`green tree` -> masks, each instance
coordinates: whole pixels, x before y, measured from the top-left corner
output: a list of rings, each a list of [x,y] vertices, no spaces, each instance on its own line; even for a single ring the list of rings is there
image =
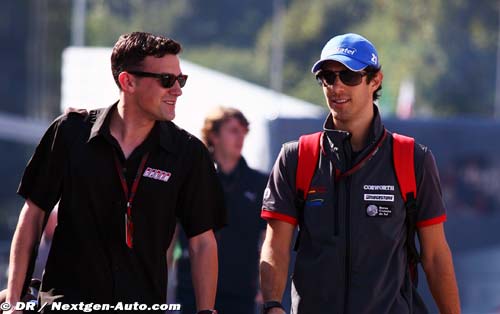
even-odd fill
[[[444,59],[444,71],[432,82],[432,86],[427,85],[423,86],[428,93],[428,100],[437,110],[442,115],[454,114],[491,116],[493,108],[496,85],[496,68],[498,43],[499,15],[499,2],[494,0],[477,2],[460,0],[448,0],[445,7],[440,11],[441,15],[437,27],[437,38],[442,47]]]
[[[112,46],[121,34],[134,31],[145,31],[153,33],[166,35],[178,39],[173,33],[177,19],[185,14],[189,8],[187,2],[183,0],[171,0],[167,1],[159,0],[150,0],[146,1],[134,0],[91,0],[89,3],[86,27],[87,34],[86,39],[88,45],[95,46]]]
[[[385,77],[381,102],[385,112],[389,112],[395,108],[401,82],[410,79],[415,82],[417,112],[430,112],[436,115],[467,114],[490,115],[495,89],[495,75],[498,32],[498,0],[483,0],[479,3],[465,0],[356,0],[290,0],[286,2],[284,22],[285,58],[283,72],[283,88],[285,93],[319,104],[325,103],[309,69],[319,56],[323,45],[334,35],[349,32],[357,32],[370,39],[378,48]],[[215,2],[196,0],[107,0],[90,0],[87,33],[89,45],[110,45],[115,42],[119,34],[135,30],[143,30],[167,35],[181,41],[185,47],[183,57],[200,64],[263,85],[268,85],[272,36],[272,3],[267,0],[223,0]]]

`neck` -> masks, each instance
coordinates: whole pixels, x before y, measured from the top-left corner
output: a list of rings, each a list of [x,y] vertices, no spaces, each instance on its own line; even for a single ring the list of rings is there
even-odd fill
[[[351,144],[353,151],[357,152],[362,150],[365,146],[367,139],[369,135],[371,125],[374,115],[373,108],[370,115],[363,115],[359,118],[354,120],[345,121],[333,119],[334,124],[336,129],[346,131],[351,134]]]
[[[223,154],[217,151],[214,151],[214,158],[217,163],[218,167],[223,174],[228,174],[234,171],[240,160],[241,156],[236,157]]]
[[[132,151],[144,141],[153,127],[155,122],[154,120],[144,118],[135,108],[135,106],[127,106],[123,98],[122,97],[112,115],[110,122],[110,133],[119,143],[125,156],[128,157]]]

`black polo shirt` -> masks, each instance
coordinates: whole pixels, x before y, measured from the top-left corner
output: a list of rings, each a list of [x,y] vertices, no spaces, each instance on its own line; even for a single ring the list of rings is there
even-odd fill
[[[109,303],[121,302],[165,303],[167,277],[166,254],[178,219],[190,237],[211,229],[217,229],[225,225],[226,215],[222,190],[208,152],[203,144],[194,136],[179,128],[173,122],[157,122],[144,142],[126,160],[117,142],[110,134],[109,123],[112,111],[117,109],[115,105],[103,110],[98,110],[85,117],[77,113],[71,113],[57,118],[45,133],[26,169],[18,191],[20,195],[31,200],[48,213],[59,200],[58,225],[55,232],[45,271],[41,290],[46,293],[42,297],[50,295],[64,295],[63,302],[74,303],[80,302]],[[125,239],[125,222],[126,200],[115,164],[114,153],[120,160],[129,188],[136,175],[140,161],[147,151],[149,156],[141,173],[141,177],[132,207],[132,220],[134,224],[133,249],[128,248]]]

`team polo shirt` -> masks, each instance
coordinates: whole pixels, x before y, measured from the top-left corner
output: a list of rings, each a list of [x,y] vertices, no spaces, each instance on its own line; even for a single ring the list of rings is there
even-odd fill
[[[300,218],[302,223],[299,249],[297,254],[292,283],[292,313],[380,313],[409,314],[416,305],[421,306],[421,300],[411,283],[407,265],[406,240],[406,212],[393,166],[392,137],[390,133],[383,139],[385,131],[377,107],[373,106],[375,112],[365,149],[353,153],[350,142],[351,135],[346,131],[335,130],[331,114],[324,124],[324,134],[317,169],[312,179],[310,190],[301,216],[296,207],[298,197],[295,191],[296,171],[298,159],[298,142],[292,142],[284,145],[274,166],[264,195],[262,217],[266,219],[277,219],[297,226]],[[415,144],[415,170],[417,185],[417,228],[443,222],[446,218],[438,174],[433,155],[429,149],[419,144]],[[336,172],[344,173],[373,152],[371,157],[353,174],[337,181],[335,177]]]
[[[179,128],[173,122],[157,121],[147,138],[125,159],[118,143],[110,134],[109,125],[112,112],[116,109],[116,105],[93,112],[88,116],[72,113],[57,118],[47,130],[27,166],[18,191],[21,196],[32,201],[48,214],[59,200],[58,220],[42,283],[42,301],[55,295],[64,295],[59,301],[71,303],[87,302],[112,304],[121,301],[125,303],[139,302],[149,304],[165,302],[167,277],[166,252],[175,229],[176,220],[180,221],[190,238],[211,229],[218,229],[225,224],[226,216],[223,194],[207,149],[196,137]],[[134,227],[132,248],[127,247],[125,239],[125,222],[126,200],[117,169],[119,164],[130,189],[137,173],[140,177],[131,212]],[[142,171],[138,173],[139,165],[145,153],[149,154]]]

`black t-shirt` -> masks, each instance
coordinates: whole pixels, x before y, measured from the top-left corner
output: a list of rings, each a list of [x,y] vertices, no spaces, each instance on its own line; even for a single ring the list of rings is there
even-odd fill
[[[46,212],[50,211],[59,200],[58,222],[44,274],[42,288],[42,302],[45,295],[64,295],[62,302],[75,303],[82,302],[107,303],[121,302],[165,303],[167,275],[165,254],[172,238],[177,218],[191,237],[211,229],[217,229],[225,225],[226,215],[222,190],[208,152],[200,141],[171,122],[157,122],[144,142],[136,148],[126,160],[117,142],[111,135],[109,129],[110,116],[116,105],[100,110],[85,117],[77,113],[71,113],[57,118],[45,133],[26,169],[18,191],[21,196],[32,201]],[[132,206],[132,220],[134,224],[133,249],[128,249],[125,240],[125,222],[126,200],[115,164],[115,152],[122,166],[129,188],[137,173],[141,159],[147,151],[149,156],[144,166]]]

